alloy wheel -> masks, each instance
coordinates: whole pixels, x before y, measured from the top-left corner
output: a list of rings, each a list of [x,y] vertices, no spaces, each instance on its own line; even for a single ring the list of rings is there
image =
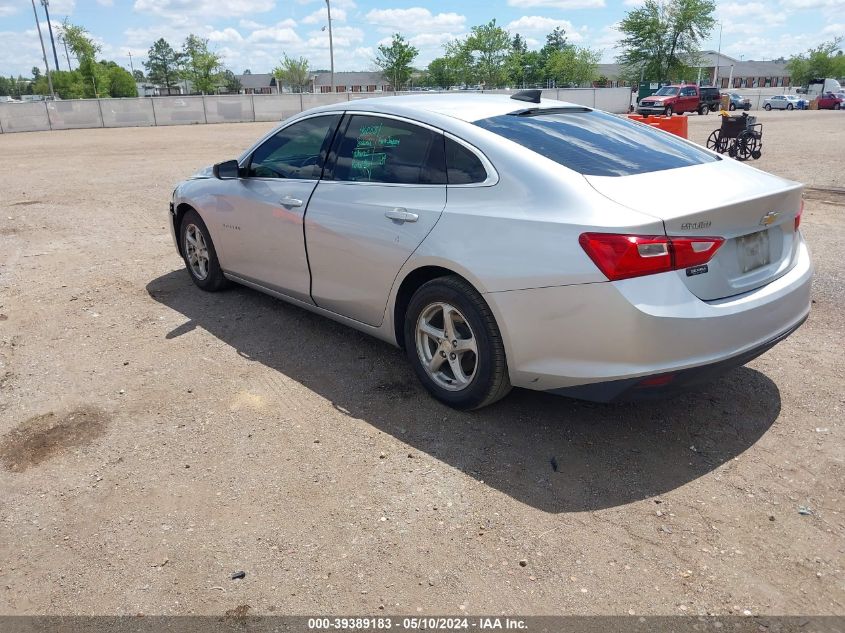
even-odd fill
[[[209,272],[209,252],[206,241],[201,230],[194,224],[188,224],[185,230],[185,252],[187,261],[192,273],[200,280],[205,280]]]
[[[464,315],[453,305],[443,302],[429,304],[421,313],[416,323],[416,348],[419,359],[428,376],[439,386],[450,391],[460,391],[468,387],[475,376],[478,366],[478,349],[473,331]]]

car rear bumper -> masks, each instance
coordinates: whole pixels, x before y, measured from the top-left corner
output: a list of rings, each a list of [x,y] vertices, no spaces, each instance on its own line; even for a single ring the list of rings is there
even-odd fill
[[[762,344],[735,356],[712,363],[678,371],[589,384],[552,390],[548,393],[598,402],[630,401],[667,398],[690,390],[697,386],[716,379],[731,369],[744,365],[761,355],[786,338],[801,326],[807,318],[806,314],[798,323]]]
[[[654,381],[666,394],[673,383],[677,387],[693,380],[697,382],[757,356],[796,329],[809,314],[812,267],[808,250],[802,239],[791,271],[761,288],[723,300],[708,302],[697,299],[674,272],[613,282],[606,282],[485,294],[504,336],[511,382],[516,386],[596,400],[614,399],[647,378],[675,374],[668,382]]]

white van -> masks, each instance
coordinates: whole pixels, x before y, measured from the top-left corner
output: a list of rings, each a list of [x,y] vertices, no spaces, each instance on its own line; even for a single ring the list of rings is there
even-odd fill
[[[827,93],[837,93],[842,91],[842,87],[836,79],[830,78],[820,78],[810,80],[806,93],[810,99],[814,98]]]

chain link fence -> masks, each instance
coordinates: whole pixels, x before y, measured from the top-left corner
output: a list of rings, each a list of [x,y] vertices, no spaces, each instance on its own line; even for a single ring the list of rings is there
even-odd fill
[[[349,93],[225,95],[150,97],[119,99],[91,99],[9,103],[0,103],[0,133],[73,129],[154,126],[273,121],[280,121],[292,115],[316,106],[367,98],[407,94],[420,95],[433,93]],[[543,97],[562,100],[615,113],[628,112],[631,93],[629,88],[559,89],[543,90]],[[492,90],[484,93],[509,94],[508,90]]]

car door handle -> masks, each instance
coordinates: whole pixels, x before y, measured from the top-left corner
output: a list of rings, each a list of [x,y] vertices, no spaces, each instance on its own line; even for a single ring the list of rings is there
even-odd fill
[[[409,212],[403,208],[395,208],[392,210],[385,211],[385,217],[389,219],[401,222],[416,222],[419,217],[416,213]]]
[[[290,196],[286,196],[281,199],[280,203],[284,206],[289,207],[299,207],[303,205],[303,201],[300,199],[294,198]]]

